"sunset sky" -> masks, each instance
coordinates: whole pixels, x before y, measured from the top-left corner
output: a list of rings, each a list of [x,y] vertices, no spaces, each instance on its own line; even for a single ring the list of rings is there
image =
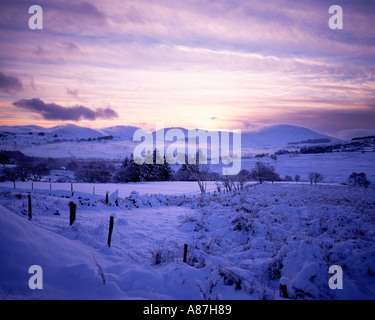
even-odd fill
[[[97,128],[118,125],[132,125],[153,129],[157,121],[163,121],[166,126],[181,126],[186,128],[255,130],[263,126],[281,123],[298,125],[338,137],[349,137],[361,134],[375,134],[375,0],[346,1],[308,0],[297,1],[285,0],[152,0],[65,1],[49,0],[26,1],[0,0],[0,125],[39,125],[47,127],[68,123]],[[331,30],[327,24],[331,15],[327,11],[332,4],[341,5],[344,14],[342,30]],[[43,8],[43,30],[31,30],[28,25],[29,17],[28,9],[34,3]]]

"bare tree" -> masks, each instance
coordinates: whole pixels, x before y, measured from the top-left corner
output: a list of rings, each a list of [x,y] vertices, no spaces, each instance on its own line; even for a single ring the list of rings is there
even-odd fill
[[[210,175],[209,166],[208,164],[203,164],[199,163],[198,157],[199,159],[201,155],[200,149],[196,154],[195,161],[190,160],[185,162],[187,162],[186,167],[185,167],[187,172],[197,181],[201,194],[205,194],[206,192],[207,181],[210,179]]]
[[[308,176],[308,180],[309,179],[312,186],[314,179],[314,175],[315,173],[314,172],[310,172]]]
[[[254,169],[251,172],[251,177],[257,181],[258,181],[261,185],[263,181],[272,181],[278,180],[278,175],[274,172],[275,168],[267,163],[265,163],[258,161],[255,165]]]
[[[209,180],[209,166],[206,164],[187,164],[186,166],[186,170],[192,175],[197,182],[199,187],[202,194],[205,194],[206,192],[207,180]]]
[[[322,174],[315,172],[310,172],[308,176],[309,179],[311,184],[315,183],[314,184],[316,185],[319,181],[320,182],[324,180],[324,176]]]
[[[314,180],[315,185],[319,182],[320,182],[324,180],[324,176],[319,173],[315,173]]]
[[[235,176],[235,180],[237,183],[237,189],[239,190],[243,190],[244,188],[245,183],[251,179],[251,174],[248,170],[244,169],[243,169]]]

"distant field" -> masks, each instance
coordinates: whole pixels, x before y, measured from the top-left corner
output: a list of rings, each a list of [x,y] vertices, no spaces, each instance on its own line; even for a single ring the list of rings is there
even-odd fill
[[[156,194],[161,193],[166,195],[173,194],[199,194],[200,192],[197,182],[184,182],[164,181],[162,182],[144,182],[134,183],[116,184],[112,183],[104,184],[78,183],[73,183],[73,190],[76,191],[92,194],[94,192],[98,195],[105,195],[107,191],[111,193],[117,190],[120,197],[126,197],[133,191],[137,191],[140,195],[149,194]],[[62,190],[71,191],[71,183],[59,183],[39,182],[33,182],[34,190],[49,190],[51,185],[52,190]],[[16,188],[19,189],[31,190],[32,182],[16,182]],[[216,186],[214,182],[207,182],[207,192],[216,190]],[[0,182],[0,187],[13,187],[13,182]]]
[[[283,179],[287,174],[294,178],[296,174],[300,175],[302,181],[307,181],[309,172],[314,171],[321,173],[325,177],[324,182],[346,182],[349,176],[353,172],[362,172],[366,173],[368,180],[373,184],[375,184],[375,152],[367,152],[362,154],[361,152],[343,152],[341,153],[309,154],[300,155],[293,157],[287,155],[277,156],[277,161],[274,161],[269,158],[265,158],[261,159],[257,158],[245,159],[242,160],[242,168],[247,169],[252,169],[256,161],[264,161],[268,162],[274,166],[276,171]]]
[[[114,159],[121,160],[132,153],[136,145],[133,141],[124,140],[122,141],[111,141],[90,143],[86,142],[71,142],[53,143],[30,147],[30,146],[19,148],[19,146],[1,146],[2,149],[9,150],[19,150],[27,156],[59,158],[65,158],[74,157],[80,159],[92,158],[103,159]]]

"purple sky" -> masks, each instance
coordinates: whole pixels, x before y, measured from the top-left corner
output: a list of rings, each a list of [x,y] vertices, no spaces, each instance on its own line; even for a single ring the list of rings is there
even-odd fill
[[[303,126],[324,133],[340,137],[349,137],[365,134],[375,134],[375,0],[346,1],[306,0],[301,1],[279,0],[260,1],[199,0],[69,1],[38,0],[34,3],[43,7],[43,30],[30,30],[28,26],[30,1],[1,0],[0,8],[0,125],[36,124],[48,127],[69,122],[94,128],[116,125],[133,125],[153,129],[156,122],[164,122],[165,126],[182,126],[188,128],[253,130],[266,125],[285,123]],[[328,27],[329,7],[334,4],[341,5],[344,13],[344,30],[332,30]]]

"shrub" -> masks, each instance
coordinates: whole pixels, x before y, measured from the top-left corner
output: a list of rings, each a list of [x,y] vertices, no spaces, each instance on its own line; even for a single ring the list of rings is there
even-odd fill
[[[353,172],[349,177],[348,179],[348,183],[350,186],[357,187],[355,186],[367,188],[370,183],[367,179],[366,174],[362,172],[360,173]]]

